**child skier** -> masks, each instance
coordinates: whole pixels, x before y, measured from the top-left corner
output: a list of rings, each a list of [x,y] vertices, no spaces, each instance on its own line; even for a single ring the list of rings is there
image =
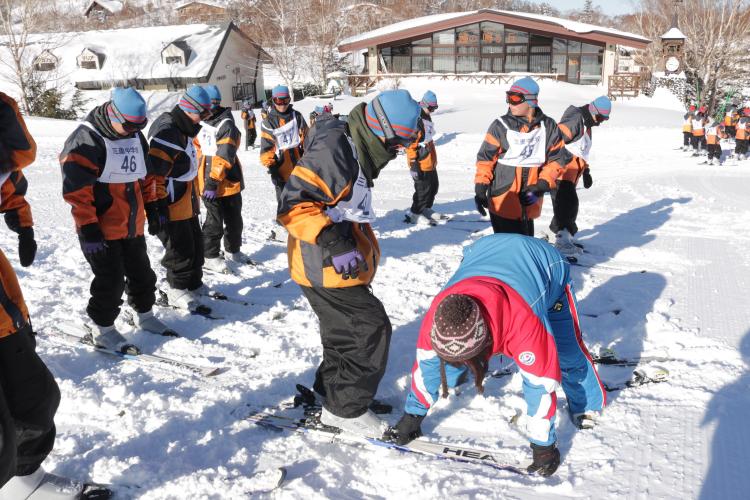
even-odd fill
[[[553,217],[549,227],[555,235],[555,246],[565,257],[573,257],[580,252],[580,248],[573,243],[573,236],[579,231],[576,222],[579,204],[575,186],[582,175],[584,188],[589,189],[593,182],[590,172],[589,155],[592,143],[592,127],[598,126],[609,119],[612,103],[608,97],[600,96],[590,103],[581,107],[570,106],[563,115],[558,125],[568,152],[573,156],[565,166],[562,178],[558,180],[558,187],[551,192],[553,207]]]
[[[315,376],[314,391],[325,398],[320,422],[354,433],[371,437],[381,437],[385,425],[369,408],[385,370],[391,334],[391,324],[382,304],[370,289],[380,258],[380,249],[370,223],[375,220],[371,188],[381,169],[396,156],[397,148],[409,146],[415,138],[420,108],[405,89],[382,92],[367,104],[359,104],[350,112],[347,123],[326,112],[318,116],[305,141],[305,153],[290,175],[282,193],[278,217],[289,233],[288,247],[291,278],[299,285],[319,319],[323,358]]]
[[[432,119],[431,114],[438,109],[437,96],[431,91],[427,91],[420,102],[421,113],[419,123],[417,140],[406,149],[407,160],[414,183],[414,189],[413,202],[410,210],[406,215],[406,222],[424,224],[433,223],[445,217],[432,209],[439,186],[438,174],[436,170],[437,164],[436,148],[433,140],[435,133],[435,129]]]
[[[166,250],[161,264],[166,268],[168,286],[165,291],[170,305],[192,311],[206,312],[210,310],[199,297],[206,293],[202,278],[202,267],[204,263],[203,238],[198,218],[200,208],[198,191],[195,179],[198,173],[198,165],[193,140],[200,130],[200,121],[211,116],[211,99],[201,86],[192,86],[183,94],[174,108],[158,117],[150,128],[150,145],[149,154],[150,162],[149,179],[156,184],[156,195],[161,205],[167,207],[167,221],[159,227],[158,236]]]
[[[721,163],[722,149],[720,143],[720,139],[726,139],[727,135],[725,130],[725,126],[717,121],[706,129],[706,139],[708,156],[706,162],[710,165],[720,165]]]
[[[95,108],[66,140],[60,159],[63,177],[63,198],[70,204],[83,254],[94,275],[87,312],[94,325],[87,325],[95,343],[114,350],[135,350],[115,327],[114,322],[119,314],[123,291],[127,292],[129,305],[137,312],[136,323],[141,329],[162,335],[169,329],[153,315],[156,277],[149,262],[144,234],[144,208],[148,217],[150,234],[159,230],[164,222],[164,214],[159,205],[153,183],[146,178],[148,162],[148,145],[141,131],[147,124],[146,103],[136,89],[131,88],[113,88],[111,100]]]
[[[688,111],[684,116],[683,124],[682,128],[683,136],[683,145],[682,150],[686,152],[690,150],[691,146],[692,130],[692,121],[694,118],[694,112]]]
[[[206,209],[206,215],[202,229],[203,237],[204,267],[217,273],[231,273],[220,251],[222,236],[228,259],[236,263],[245,264],[249,261],[248,257],[240,251],[243,226],[241,192],[244,188],[243,172],[237,153],[241,138],[240,130],[236,127],[231,109],[221,106],[221,95],[219,89],[214,84],[204,87],[211,100],[211,117],[205,120],[197,137],[198,152],[198,189]]]
[[[488,208],[494,233],[515,233],[534,235],[534,221],[541,213],[544,193],[556,187],[556,181],[563,171],[562,166],[571,161],[565,149],[561,134],[554,120],[544,114],[538,104],[539,85],[531,78],[525,77],[516,81],[506,93],[506,101],[509,105],[508,112],[501,118],[494,120],[488,130],[477,156],[475,180],[475,202],[477,210],[481,215],[486,215]]]
[[[705,148],[705,127],[708,121],[702,113],[698,112],[692,120],[691,143],[693,150],[692,156],[698,156]]]
[[[267,116],[263,119],[261,127],[261,139],[260,158],[261,164],[267,168],[276,190],[277,203],[280,199],[281,192],[293,169],[302,155],[304,139],[308,129],[307,124],[301,114],[293,108],[288,87],[282,85],[278,85],[272,89],[272,102],[269,106]]]
[[[251,147],[254,148],[257,135],[256,120],[251,101],[245,100],[242,107],[241,118],[243,122],[245,133],[245,152]]]
[[[748,146],[750,138],[750,117],[744,115],[738,122],[736,130],[735,141],[736,144],[735,149],[735,154],[738,160],[746,160],[748,153]]]
[[[521,235],[495,234],[483,238],[467,248],[457,271],[433,301],[422,322],[417,343],[417,354],[404,414],[396,426],[386,432],[383,437],[403,445],[421,435],[421,423],[442,392],[443,397],[471,371],[478,393],[483,394],[482,384],[491,357],[499,354],[514,359],[524,380],[523,392],[527,405],[527,430],[533,455],[533,463],[527,470],[546,476],[553,475],[560,463],[555,427],[557,399],[555,391],[561,385],[566,395],[570,416],[579,428],[589,428],[594,424],[593,415],[605,406],[606,396],[591,357],[582,340],[576,303],[572,288],[568,261],[551,246],[542,240]]]

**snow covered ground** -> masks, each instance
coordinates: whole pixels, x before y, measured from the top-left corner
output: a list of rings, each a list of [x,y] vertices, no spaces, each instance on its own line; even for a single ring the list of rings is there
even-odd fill
[[[240,153],[246,175],[244,250],[262,265],[241,270],[241,277],[206,276],[207,284],[229,294],[246,296],[253,306],[216,303],[214,309],[226,319],[213,321],[163,309],[158,313],[185,336],[171,340],[139,332],[128,333],[146,350],[228,370],[212,379],[201,379],[62,345],[45,336],[46,326],[83,317],[91,275],[79,249],[68,207],[63,201],[57,154],[75,123],[33,118],[28,123],[39,145],[38,162],[26,170],[39,245],[37,260],[28,270],[18,265],[15,234],[0,232],[0,244],[15,266],[39,335],[38,350],[61,384],[62,402],[56,418],[59,439],[45,466],[56,473],[123,485],[121,496],[147,499],[246,498],[254,490],[248,476],[256,470],[285,464],[289,472],[287,484],[273,495],[282,498],[742,498],[750,488],[746,465],[750,431],[744,419],[750,405],[750,313],[745,301],[750,279],[746,248],[750,240],[750,216],[746,184],[750,179],[750,161],[740,166],[705,167],[676,149],[681,143],[681,107],[667,93],[655,97],[615,103],[611,121],[594,131],[591,190],[581,190],[580,238],[590,253],[583,257],[594,267],[573,267],[585,338],[590,348],[612,347],[622,356],[659,355],[669,357],[670,382],[611,394],[608,407],[594,431],[577,431],[567,420],[562,396],[558,418],[563,463],[553,478],[523,477],[477,465],[436,460],[387,450],[331,444],[310,436],[274,433],[238,419],[231,412],[243,404],[269,408],[290,400],[296,383],[310,384],[321,355],[316,318],[295,284],[288,279],[285,244],[267,241],[276,205],[270,180],[259,165],[257,152]],[[472,207],[474,158],[490,121],[505,110],[502,87],[414,79],[401,82],[418,99],[428,87],[435,91],[441,105],[435,116],[441,186],[436,209],[455,216],[455,220],[435,228],[407,226],[401,222],[411,200],[412,184],[402,156],[385,169],[375,187],[376,226],[384,258],[372,287],[390,314],[394,332],[388,368],[378,396],[397,408],[388,420],[395,423],[402,410],[419,323],[431,300],[459,264],[462,247],[478,237],[470,232],[484,226]],[[527,460],[527,440],[507,419],[523,406],[518,375],[508,379],[487,379],[484,398],[470,388],[439,403],[422,426],[426,435],[459,444],[499,450]],[[598,88],[543,81],[540,99],[543,110],[557,119],[569,103],[582,104],[603,92]],[[629,379],[632,368],[602,367],[600,376],[611,383]],[[148,237],[151,260],[161,280],[161,248],[155,237]],[[359,100],[345,97],[334,102],[336,112],[346,112]],[[552,216],[548,199],[536,232],[540,236]],[[306,100],[296,105],[306,115],[320,101]],[[257,358],[249,355],[256,346],[262,350]]]

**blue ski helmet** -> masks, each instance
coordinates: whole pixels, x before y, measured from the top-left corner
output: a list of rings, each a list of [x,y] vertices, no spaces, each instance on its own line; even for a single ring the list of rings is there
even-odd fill
[[[536,81],[529,77],[524,77],[515,81],[509,90],[509,92],[522,93],[531,107],[538,107],[538,96],[540,88]]]
[[[179,108],[187,113],[202,114],[211,110],[211,100],[207,92],[202,87],[195,85],[189,88],[181,97],[178,103]]]
[[[121,124],[126,122],[135,124],[139,124],[146,121],[147,109],[146,103],[142,96],[132,87],[125,88],[115,87],[111,93],[111,106],[108,112],[108,116],[111,121]]]
[[[417,124],[421,111],[419,104],[412,98],[408,91],[399,89],[386,91],[375,97],[365,108],[365,116],[368,127],[376,136],[385,138],[387,142],[392,140],[398,143],[404,144],[412,141],[417,131]]]
[[[211,108],[214,109],[220,107],[222,98],[219,88],[215,85],[207,85],[203,87],[207,94],[208,94],[211,101]]]
[[[589,104],[589,110],[593,116],[600,115],[606,120],[608,119],[611,112],[612,105],[611,101],[608,97],[604,96],[600,96],[593,101]]]

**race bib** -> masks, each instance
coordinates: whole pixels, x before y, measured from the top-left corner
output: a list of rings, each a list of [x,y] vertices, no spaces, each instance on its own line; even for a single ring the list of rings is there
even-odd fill
[[[126,138],[115,140],[111,140],[101,134],[88,122],[82,123],[99,135],[104,141],[106,149],[106,159],[105,166],[97,182],[108,183],[129,183],[145,178],[147,173],[146,168],[145,156],[139,134],[131,138]]]
[[[300,136],[296,118],[293,118],[290,122],[280,127],[273,130],[273,134],[275,138],[277,147],[279,151],[295,148],[300,145]]]
[[[543,122],[540,127],[528,132],[522,132],[511,130],[501,118],[500,121],[506,128],[506,137],[510,148],[504,153],[502,158],[498,159],[498,163],[508,166],[527,168],[539,167],[546,162],[546,129]]]
[[[435,133],[435,128],[433,122],[429,120],[423,120],[424,129],[425,135],[423,139],[422,144],[427,144],[433,140]]]
[[[375,215],[372,206],[372,193],[360,166],[358,172],[358,176],[352,187],[352,193],[350,199],[338,203],[335,207],[331,207],[327,209],[328,216],[335,222],[339,222],[345,220],[357,223],[371,223],[375,221]]]
[[[592,140],[590,135],[585,130],[583,134],[578,140],[566,145],[566,149],[572,154],[588,162],[591,148],[592,144]]]

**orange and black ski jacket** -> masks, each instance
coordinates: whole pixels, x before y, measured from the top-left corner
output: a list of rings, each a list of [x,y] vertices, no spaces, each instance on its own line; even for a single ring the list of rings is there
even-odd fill
[[[244,188],[244,182],[242,168],[237,153],[241,138],[241,133],[235,124],[233,116],[230,108],[225,108],[216,116],[205,122],[212,127],[217,127],[215,138],[217,150],[214,156],[205,156],[197,139],[193,141],[198,154],[199,172],[197,176],[199,192],[202,196],[204,189],[217,190],[217,197],[224,197],[240,193]]]
[[[739,121],[737,125],[735,139],[744,141],[750,139],[750,119],[744,118]]]
[[[278,220],[285,226],[289,234],[288,243],[288,258],[291,277],[299,285],[310,287],[341,288],[369,284],[374,277],[380,256],[380,250],[374,232],[369,224],[341,221],[343,231],[351,237],[367,263],[366,271],[361,265],[358,277],[345,280],[333,269],[331,258],[326,249],[318,245],[317,240],[322,230],[335,222],[327,215],[327,209],[351,198],[353,186],[358,177],[360,168],[348,138],[346,123],[327,113],[316,118],[316,123],[305,143],[305,154],[294,169],[286,184],[281,197]]]
[[[25,197],[28,187],[28,183],[22,171],[18,170],[11,173],[5,182],[0,187],[0,213],[4,214],[4,218],[8,228],[19,234],[23,228],[33,227],[33,221],[31,208]]]
[[[267,168],[278,168],[278,173],[286,183],[293,169],[303,154],[303,143],[308,130],[308,126],[301,114],[290,105],[286,113],[279,113],[272,104],[265,119],[263,119],[261,126],[260,163]],[[280,151],[274,131],[290,123],[292,119],[296,120],[299,137],[299,144],[295,147]]]
[[[118,183],[102,183],[97,181],[105,169],[107,157],[107,149],[103,137],[113,141],[124,139],[112,129],[106,110],[107,104],[103,104],[91,111],[85,120],[97,130],[95,131],[81,123],[67,139],[59,158],[62,169],[63,181],[63,198],[70,205],[77,231],[86,241],[113,240],[132,238],[143,235],[145,218],[144,211],[144,204],[155,200],[156,193],[153,183],[147,178],[136,182]],[[145,138],[141,132],[136,132],[144,152],[149,149]],[[149,158],[144,154],[147,167]]]
[[[523,220],[523,213],[518,194],[528,186],[546,183],[550,189],[555,189],[557,180],[563,171],[562,165],[569,163],[571,155],[565,150],[562,136],[555,121],[544,114],[540,108],[536,108],[534,117],[530,123],[525,117],[515,117],[509,112],[502,117],[512,131],[525,132],[541,127],[543,122],[546,130],[545,161],[540,167],[528,168],[507,166],[497,162],[509,148],[505,126],[497,119],[491,124],[477,155],[475,183],[490,184],[490,201],[489,208],[491,212],[506,219]],[[538,201],[533,205],[526,207],[526,218],[531,219],[538,218],[541,212],[543,197],[539,197]]]
[[[243,120],[244,124],[246,130],[254,130],[256,127],[256,118],[254,112],[251,110],[243,110],[241,113],[241,119]]]
[[[24,168],[32,163],[36,156],[36,143],[28,130],[16,103],[12,98],[1,92],[0,94],[0,174]]]
[[[426,141],[426,127],[432,128],[432,121],[429,113],[422,109],[420,119],[418,122],[418,132],[417,139],[406,149],[407,161],[411,170],[427,172],[435,170],[437,165],[437,159],[436,148],[432,136]]]
[[[592,139],[592,127],[596,125],[587,105],[578,107],[574,106],[569,106],[558,123],[559,130],[566,145],[573,143],[581,139],[585,133]],[[571,159],[564,167],[562,179],[570,182],[577,183],[584,169],[589,168],[589,165],[586,160],[571,153]]]
[[[171,221],[187,220],[198,216],[200,209],[196,179],[184,181],[176,180],[190,172],[197,158],[192,158],[188,152],[194,146],[192,141],[200,130],[200,125],[193,124],[179,107],[175,106],[171,111],[163,113],[154,122],[149,131],[149,149],[150,167],[147,179],[154,181],[157,200],[167,200],[169,207],[169,217]]]
[[[28,131],[15,101],[7,95],[0,93],[0,173],[4,175],[10,174],[0,188],[1,201],[0,209],[5,215],[6,223],[11,230],[18,232],[24,227],[33,226],[30,207],[24,197],[28,183],[20,170],[35,161],[36,145]],[[0,250],[0,338],[6,337],[16,332],[29,323],[29,314],[15,272],[4,254]]]

